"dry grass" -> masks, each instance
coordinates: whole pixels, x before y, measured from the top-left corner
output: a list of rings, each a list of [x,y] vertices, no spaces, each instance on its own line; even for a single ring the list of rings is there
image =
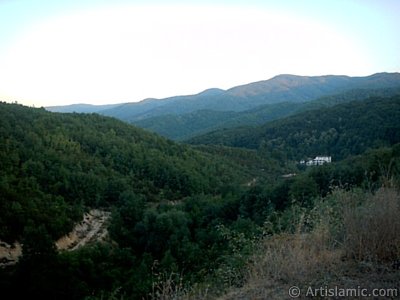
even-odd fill
[[[331,249],[324,235],[318,232],[303,234],[299,233],[293,234],[282,234],[266,239],[261,246],[259,253],[254,256],[253,261],[249,267],[248,272],[247,282],[244,288],[234,290],[220,299],[284,299],[288,297],[287,292],[290,286],[296,285],[301,287],[307,285],[322,284],[332,276],[337,271],[341,261],[342,251]]]
[[[382,188],[374,195],[370,195],[362,205],[355,207],[351,205],[346,206],[343,213],[344,237],[344,246],[348,256],[359,261],[363,260],[372,261],[394,261],[400,258],[400,195],[396,190],[387,188]]]
[[[303,215],[297,225],[298,229],[296,233],[275,235],[264,240],[249,266],[246,284],[242,288],[230,290],[221,300],[234,299],[289,299],[288,292],[289,287],[295,285],[300,287],[303,291],[309,286],[317,287],[335,285],[351,288],[358,286],[369,288],[384,287],[388,288],[399,287],[400,277],[400,272],[392,268],[390,262],[400,259],[400,195],[394,188],[383,188],[373,195],[356,192],[347,192],[339,190],[328,198],[316,204],[316,207],[305,216]],[[307,231],[304,224],[312,224],[312,229]]]
[[[213,299],[209,292],[209,285],[204,285],[200,286],[196,285],[189,287],[184,285],[182,275],[172,272],[168,274],[164,273],[155,274],[157,279],[153,284],[152,292],[147,299],[158,300],[204,300]]]
[[[248,279],[255,282],[258,278],[267,278],[285,283],[298,282],[309,282],[313,280],[316,274],[326,274],[327,270],[334,269],[341,255],[340,251],[334,251],[328,248],[324,243],[323,239],[318,241],[314,238],[320,238],[315,234],[293,234],[289,235],[283,234],[264,241],[263,249],[259,256],[254,259],[254,265],[250,268]]]
[[[171,299],[181,299],[184,294],[187,294],[182,282],[182,277],[172,272],[168,276],[165,274],[157,274],[157,281],[153,283],[152,292],[149,299],[158,299],[162,300]]]

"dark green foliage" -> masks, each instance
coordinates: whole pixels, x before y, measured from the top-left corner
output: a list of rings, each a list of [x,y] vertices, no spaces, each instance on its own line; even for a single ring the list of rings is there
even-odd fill
[[[298,202],[303,206],[311,205],[308,202],[319,195],[318,190],[317,184],[316,183],[313,179],[312,177],[304,176],[296,176],[296,177],[291,185],[290,184],[289,195],[290,199],[295,202]]]
[[[72,252],[65,252],[55,256],[46,255],[25,258],[12,270],[0,270],[0,277],[4,287],[2,295],[6,299],[23,299],[27,298],[42,299],[83,299],[89,296],[100,297],[109,295],[116,290],[122,290],[121,295],[128,294],[130,299],[138,299],[151,289],[152,280],[150,271],[153,261],[146,259],[139,261],[126,249],[121,249],[104,244],[88,247]]]
[[[250,190],[245,194],[241,197],[239,210],[242,217],[252,220],[258,224],[261,225],[274,210],[274,205],[273,201],[268,193],[259,186],[256,186]]]
[[[50,235],[54,239],[71,230],[73,223],[79,219],[85,206],[95,207],[117,205],[133,195],[139,195],[147,202],[178,199],[197,193],[217,193],[225,183],[245,180],[246,175],[233,164],[193,150],[187,146],[175,144],[167,140],[135,128],[114,119],[93,115],[63,114],[52,114],[40,109],[33,109],[16,105],[0,104],[0,165],[0,238],[11,242],[20,237],[28,220],[32,220],[35,224],[45,224]],[[219,174],[230,174],[225,177]]]
[[[399,142],[397,133],[400,129],[398,120],[400,119],[400,96],[388,98],[376,98],[343,104],[329,108],[309,111],[284,119],[268,123],[259,127],[245,128],[217,131],[201,137],[194,138],[190,142],[194,144],[214,144],[257,149],[261,147],[273,157],[282,160],[298,160],[319,155],[331,155],[334,160],[341,160],[349,155],[360,154],[370,148],[392,145]]]
[[[227,253],[226,242],[216,228],[221,223],[231,224],[239,217],[238,196],[232,196],[232,192],[238,193],[238,187],[252,179],[252,170],[209,152],[201,152],[186,145],[180,145],[116,120],[98,115],[54,114],[43,110],[1,103],[0,108],[0,240],[11,242],[16,240],[24,242],[23,256],[17,265],[0,271],[5,294],[18,288],[17,296],[56,299],[80,299],[90,295],[98,296],[109,295],[118,289],[122,294],[135,299],[146,295],[151,290],[154,272],[185,272],[185,276],[198,280],[200,275],[216,266],[215,261]],[[54,240],[69,232],[74,224],[81,219],[84,211],[90,207],[102,207],[113,211],[109,232],[114,244],[84,249],[70,253],[57,254],[54,247]],[[196,216],[185,204],[197,198],[203,200],[196,203],[203,205]]]
[[[48,259],[56,254],[55,246],[51,237],[48,233],[44,225],[39,225],[37,228],[33,222],[29,222],[27,226],[25,227],[22,239],[22,243],[23,259],[31,260],[31,258],[40,259]]]
[[[279,161],[270,157],[268,153],[261,148],[257,150],[222,146],[218,145],[195,145],[194,148],[202,152],[210,154],[224,160],[234,161],[237,164],[246,170],[250,174],[254,176],[253,180],[247,183],[247,185],[255,184],[254,179],[260,180],[264,177],[266,177],[270,180],[280,176],[283,173],[287,173],[294,172],[296,169],[295,164],[283,164]],[[224,189],[228,188],[226,185]]]
[[[163,136],[176,140],[184,140],[220,128],[230,128],[247,125],[258,125],[268,121],[284,117],[294,113],[300,109],[303,105],[298,103],[281,102],[283,103],[264,105],[243,112],[225,111],[200,110],[185,114],[179,115],[164,115],[137,120],[131,122],[137,126],[157,133]]]
[[[382,147],[378,149],[368,150],[364,154],[347,158],[341,162],[309,169],[307,173],[314,180],[318,187],[319,193],[324,197],[331,189],[336,187],[349,188],[356,186],[360,186],[369,190],[374,190],[382,186],[389,185],[389,186],[398,184],[400,169],[400,144],[397,144],[392,147]]]

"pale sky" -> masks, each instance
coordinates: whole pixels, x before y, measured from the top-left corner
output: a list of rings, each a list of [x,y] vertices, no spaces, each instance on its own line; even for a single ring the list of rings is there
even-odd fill
[[[194,94],[213,87],[225,89],[238,85],[270,78],[279,74],[314,75],[339,75],[364,76],[379,72],[400,72],[400,0],[303,0],[257,1],[253,0],[221,1],[140,1],[116,0],[112,1],[88,0],[0,0],[0,101],[16,101],[26,105],[45,106],[78,103],[103,104],[140,101],[145,98],[160,98],[177,95]]]

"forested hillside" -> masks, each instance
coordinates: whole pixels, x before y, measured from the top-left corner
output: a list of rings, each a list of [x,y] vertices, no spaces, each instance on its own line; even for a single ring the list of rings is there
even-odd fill
[[[12,244],[15,240],[22,243],[22,257],[17,265],[0,269],[0,277],[2,296],[37,297],[44,299],[81,299],[87,296],[101,297],[122,289],[121,293],[134,300],[148,295],[157,281],[155,274],[161,272],[185,272],[185,283],[202,280],[222,266],[233,250],[229,247],[219,226],[242,227],[250,234],[255,230],[251,222],[238,221],[240,197],[256,174],[254,168],[248,164],[238,164],[224,157],[196,150],[186,145],[180,145],[117,120],[97,115],[58,114],[14,104],[0,103],[0,241]],[[74,224],[81,220],[84,212],[95,207],[112,212],[109,228],[109,241],[71,252],[55,253],[54,241],[71,230]]]
[[[303,112],[287,118],[267,123],[258,127],[248,127],[220,130],[188,140],[193,144],[207,144],[222,145],[255,149],[262,149],[271,156],[283,160],[297,160],[323,154],[332,156],[336,160],[342,159],[350,155],[359,154],[371,147],[376,147],[392,145],[400,141],[400,127],[399,123],[400,115],[400,96],[386,98],[371,98],[367,100],[340,104],[330,108],[325,108]]]
[[[98,115],[52,114],[40,109],[32,109],[17,105],[1,104],[0,109],[1,118],[0,122],[1,200],[0,221],[0,237],[9,241],[21,237],[24,226],[30,219],[45,223],[53,237],[57,237],[69,230],[72,222],[80,216],[83,209],[88,206],[109,206],[117,203],[124,194],[134,193],[144,196],[147,202],[158,202],[162,200],[177,200],[190,195],[201,193],[218,194],[222,186],[228,183],[239,183],[246,181],[246,174],[231,163],[222,160],[216,161],[213,157],[202,154],[191,149],[187,146],[175,144],[167,140],[116,120]],[[51,218],[52,214],[59,214],[57,221]]]
[[[177,115],[171,114],[152,117],[132,121],[133,124],[157,133],[168,138],[176,140],[184,140],[215,130],[224,128],[225,129],[243,126],[250,126],[261,125],[267,122],[289,116],[304,111],[333,106],[338,104],[357,100],[362,101],[369,98],[378,97],[387,97],[400,95],[400,88],[386,88],[384,89],[357,89],[334,95],[322,97],[312,101],[296,103],[290,102],[283,102],[258,106],[249,110],[240,112],[226,111],[201,110],[185,114]]]

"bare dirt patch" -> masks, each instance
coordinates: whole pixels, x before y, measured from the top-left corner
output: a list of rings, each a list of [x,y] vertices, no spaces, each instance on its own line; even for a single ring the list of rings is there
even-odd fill
[[[100,210],[94,209],[84,215],[83,221],[76,225],[72,231],[67,235],[61,238],[56,242],[56,246],[58,250],[75,250],[91,242],[104,240],[108,233],[107,230],[107,222],[111,213]]]
[[[55,244],[58,250],[65,250],[72,251],[90,243],[104,240],[108,236],[107,228],[107,224],[110,217],[110,212],[108,212],[96,209],[92,209],[88,213],[84,214],[83,220],[75,226],[71,232],[57,240]],[[0,240],[0,267],[3,267],[15,264],[22,254],[22,246],[18,241],[12,245]]]
[[[17,242],[12,245],[9,244],[5,242],[0,241],[0,267],[11,265],[16,263],[17,262],[19,257],[22,253],[22,249],[21,244]]]

